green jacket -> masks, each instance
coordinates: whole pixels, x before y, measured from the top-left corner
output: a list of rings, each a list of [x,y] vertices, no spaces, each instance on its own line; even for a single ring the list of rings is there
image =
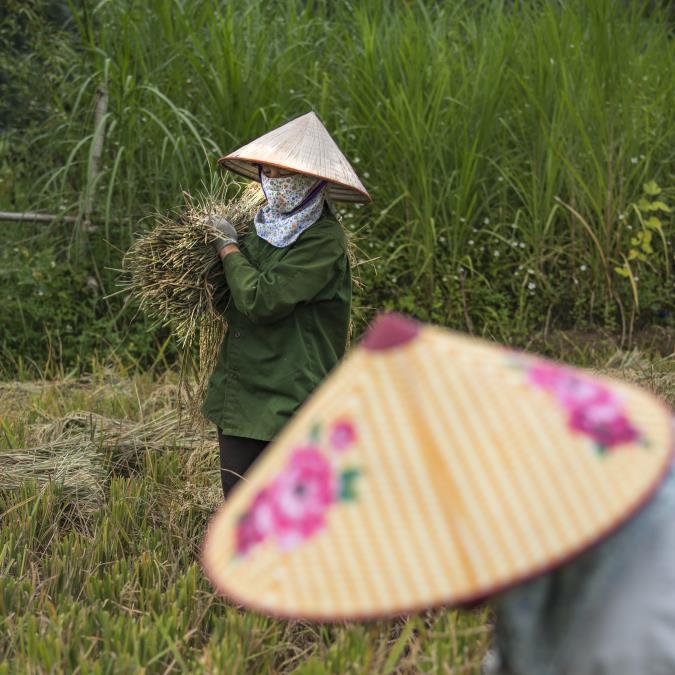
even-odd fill
[[[323,216],[286,248],[277,248],[260,238],[252,227],[240,240],[241,253],[231,253],[222,260],[231,300],[225,311],[228,327],[202,408],[203,415],[221,428],[224,434],[270,441],[343,355],[347,344],[351,306],[351,277],[345,233],[335,218],[325,210]]]

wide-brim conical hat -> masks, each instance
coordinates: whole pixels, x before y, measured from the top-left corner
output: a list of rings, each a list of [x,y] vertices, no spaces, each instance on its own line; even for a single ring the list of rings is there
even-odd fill
[[[669,469],[673,448],[671,413],[657,398],[635,386],[605,378],[442,329],[387,317],[381,319],[309,400],[256,464],[210,523],[203,552],[204,567],[215,586],[234,601],[269,614],[323,620],[356,619],[400,614],[428,607],[474,602],[564,563],[614,531],[648,501]]]
[[[241,175],[255,180],[259,179],[258,164],[266,164],[323,179],[328,182],[327,197],[334,201],[364,203],[372,200],[351,165],[339,148],[315,113],[310,112],[287,123],[267,133],[235,151],[219,159],[220,164]]]

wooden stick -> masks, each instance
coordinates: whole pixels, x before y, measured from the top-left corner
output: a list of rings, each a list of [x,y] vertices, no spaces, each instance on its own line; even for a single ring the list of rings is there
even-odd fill
[[[77,222],[78,218],[74,216],[63,216],[51,214],[47,214],[32,212],[12,212],[0,211],[0,221],[9,221],[20,222],[24,221],[39,222],[51,222],[56,221]]]
[[[58,221],[72,223],[78,222],[78,217],[74,216],[63,216],[55,214],[49,214],[33,212],[14,212],[0,211],[0,221],[27,222],[43,222],[48,223]],[[110,223],[122,225],[134,220],[138,220],[141,216],[109,220]]]

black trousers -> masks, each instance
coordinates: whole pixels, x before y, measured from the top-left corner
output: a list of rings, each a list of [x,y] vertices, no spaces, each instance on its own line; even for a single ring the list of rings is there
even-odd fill
[[[264,441],[236,436],[224,435],[218,427],[218,436],[220,452],[220,468],[221,482],[224,496],[226,499],[230,491],[246,472],[254,461],[262,452],[268,444],[268,441]]]

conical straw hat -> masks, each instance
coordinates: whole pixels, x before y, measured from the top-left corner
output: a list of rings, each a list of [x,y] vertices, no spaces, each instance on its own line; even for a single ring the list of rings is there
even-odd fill
[[[657,398],[639,388],[438,328],[384,316],[313,395],[212,520],[203,551],[204,566],[215,587],[236,602],[270,614],[324,620],[356,619],[400,614],[428,607],[476,601],[566,562],[616,529],[650,499],[670,466],[673,448],[671,413]]]
[[[327,197],[336,201],[349,202],[370,202],[371,198],[352,167],[315,113],[310,112],[287,123],[269,132],[226,156],[219,159],[220,164],[241,175],[255,180],[259,180],[258,165],[262,163],[324,179],[329,182]]]

